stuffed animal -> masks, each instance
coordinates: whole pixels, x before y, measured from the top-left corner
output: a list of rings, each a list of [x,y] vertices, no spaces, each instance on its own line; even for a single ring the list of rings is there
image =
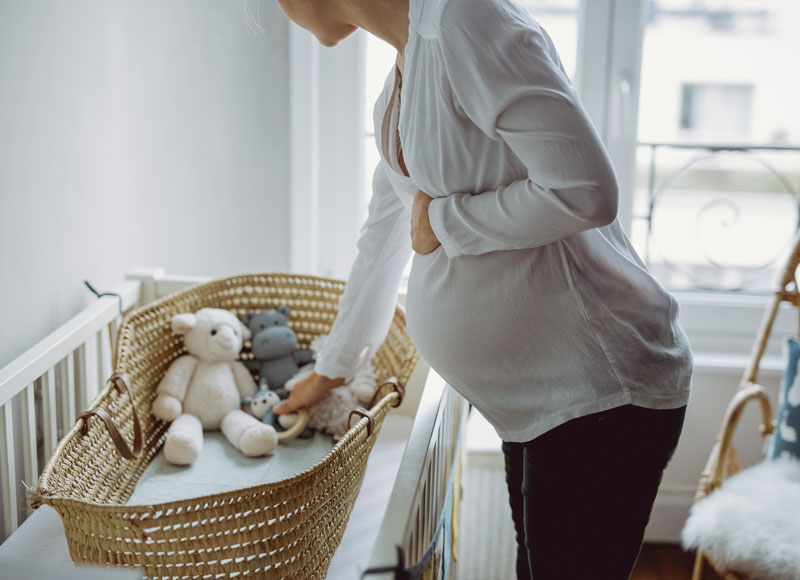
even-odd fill
[[[332,389],[328,396],[308,408],[308,427],[330,434],[336,440],[341,439],[349,428],[349,421],[350,411],[368,405],[377,389],[377,376],[369,360],[364,360],[358,367],[353,376],[348,378],[342,386]],[[290,392],[299,381],[310,373],[313,369],[313,363],[305,366],[285,384],[285,389]],[[319,352],[323,347],[328,335],[319,335],[311,344],[312,351]],[[294,415],[280,415],[277,420],[282,427],[287,428],[294,424],[295,420]]]
[[[246,362],[249,368],[258,372],[261,381],[259,386],[277,391],[283,388],[287,380],[296,374],[301,366],[314,360],[313,350],[298,349],[298,340],[296,334],[288,325],[290,311],[288,306],[282,305],[276,309],[264,310],[255,314],[245,314],[244,322],[252,333],[252,352],[255,359]]]
[[[259,390],[255,395],[243,397],[241,403],[244,410],[265,424],[272,425],[272,421],[274,414],[273,407],[281,402],[279,395],[274,391],[267,388]]]
[[[171,464],[190,465],[197,459],[203,444],[203,430],[221,429],[228,440],[245,455],[253,457],[271,454],[279,441],[274,427],[264,424],[240,409],[241,397],[255,394],[256,386],[252,376],[244,364],[237,360],[244,339],[249,338],[251,333],[231,311],[213,308],[203,308],[194,313],[176,314],[170,324],[174,333],[183,336],[187,353],[174,360],[156,389],[157,396],[151,408],[152,414],[165,421],[172,421],[164,446],[164,456]]]

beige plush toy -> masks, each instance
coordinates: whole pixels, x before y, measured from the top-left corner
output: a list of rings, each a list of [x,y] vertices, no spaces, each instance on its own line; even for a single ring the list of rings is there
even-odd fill
[[[241,410],[240,402],[242,397],[255,395],[257,387],[249,371],[237,358],[245,340],[252,334],[231,311],[213,308],[204,308],[194,313],[175,314],[171,323],[173,332],[184,337],[185,348],[189,353],[178,358],[171,365],[157,388],[158,395],[151,408],[152,414],[165,421],[172,421],[164,447],[165,458],[172,464],[191,465],[197,458],[203,446],[203,430],[221,430],[229,441],[245,455],[253,457],[270,454],[279,442],[275,429]]]

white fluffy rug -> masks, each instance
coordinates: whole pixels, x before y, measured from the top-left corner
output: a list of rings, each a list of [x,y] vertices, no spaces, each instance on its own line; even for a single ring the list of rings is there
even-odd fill
[[[772,461],[765,461],[725,480],[720,488],[693,506],[682,533],[682,539],[685,549],[702,549],[718,567],[747,574],[760,580],[797,580],[800,576],[800,462],[794,459],[784,458]]]

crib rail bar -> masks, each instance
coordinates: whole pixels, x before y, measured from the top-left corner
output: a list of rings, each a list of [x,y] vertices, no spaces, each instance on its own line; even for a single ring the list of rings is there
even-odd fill
[[[25,481],[32,485],[38,478],[39,473],[38,468],[37,440],[36,421],[35,388],[34,384],[29,384],[21,395],[22,411],[21,417],[22,421],[23,476]],[[29,505],[26,505],[28,516],[32,510]]]
[[[12,407],[10,403],[0,408],[0,449],[0,487],[2,491],[3,527],[7,534],[16,529],[18,524],[17,501],[17,483],[13,433],[14,429]],[[5,537],[5,533],[1,537]]]
[[[166,276],[163,268],[153,267],[140,267],[128,271],[125,279],[136,281],[141,283],[141,289],[140,304],[145,304],[175,292],[184,290],[191,286],[203,283],[212,279],[208,277],[173,275]]]
[[[370,559],[369,567],[374,568],[390,565],[397,562],[397,546],[402,546],[406,555],[406,564],[413,564],[416,558],[420,556],[432,538],[444,504],[449,467],[455,459],[458,430],[463,428],[463,418],[466,407],[458,394],[450,388],[440,376],[431,370],[427,379],[412,430],[400,465],[395,483],[377,540]]]
[[[100,385],[102,380],[99,375],[98,358],[98,350],[97,332],[89,335],[85,341],[78,349],[78,383],[84,387],[78,390],[78,407],[81,411],[87,408],[90,402],[94,400],[99,392]]]
[[[36,380],[47,369],[52,367],[80,346],[91,336],[95,334],[101,325],[108,324],[119,314],[119,300],[115,297],[102,297],[94,304],[84,310],[6,366],[0,369],[0,406],[3,406],[29,384]],[[128,280],[113,291],[122,297],[123,310],[129,308],[137,303],[139,298],[140,285],[138,281]]]
[[[59,438],[57,429],[58,421],[56,391],[56,377],[55,368],[51,367],[42,377],[42,408],[43,430],[43,449],[45,458],[50,457],[56,446]]]
[[[66,430],[75,422],[77,415],[76,401],[75,366],[73,353],[71,353],[65,358],[65,363],[62,367],[62,384],[65,388],[63,395],[66,401],[66,405],[62,405],[62,424]]]
[[[407,524],[403,544],[409,562],[418,562],[422,560],[435,538],[449,489],[449,475],[454,464],[457,460],[458,444],[458,436],[463,424],[463,417],[466,409],[461,398],[451,388],[444,392],[434,428],[432,444],[426,458],[410,513],[417,513],[417,525],[411,526]],[[452,522],[445,522],[446,527],[450,527]]]
[[[156,280],[155,289],[155,298],[160,298],[178,291],[182,291],[191,286],[207,282],[212,278],[204,277],[182,276],[170,276]]]

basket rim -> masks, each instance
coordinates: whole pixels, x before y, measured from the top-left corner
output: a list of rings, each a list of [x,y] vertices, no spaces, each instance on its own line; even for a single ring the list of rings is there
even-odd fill
[[[347,282],[342,279],[281,271],[272,272],[251,272],[210,279],[206,281],[197,283],[162,296],[135,308],[125,315],[120,328],[126,324],[128,320],[143,312],[156,308],[170,301],[183,294],[202,290],[204,288],[241,280],[240,284],[266,277],[284,277],[304,281],[329,283],[339,285],[343,285]],[[401,304],[397,304],[401,309],[405,311]]]

